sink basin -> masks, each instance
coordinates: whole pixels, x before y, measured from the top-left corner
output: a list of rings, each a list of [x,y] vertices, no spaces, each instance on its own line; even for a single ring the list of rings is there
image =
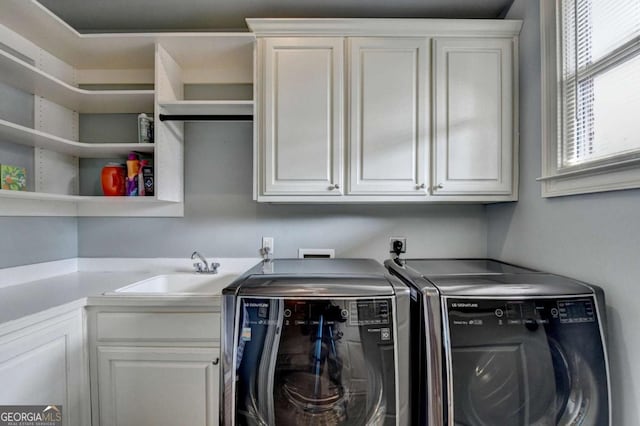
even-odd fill
[[[190,273],[172,273],[159,275],[137,282],[115,290],[115,293],[139,294],[155,294],[198,295],[217,295],[221,294],[222,289],[232,282],[239,275],[232,273],[204,274]]]

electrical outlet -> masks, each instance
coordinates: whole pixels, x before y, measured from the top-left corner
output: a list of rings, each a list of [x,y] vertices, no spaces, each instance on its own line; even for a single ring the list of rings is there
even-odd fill
[[[274,238],[272,237],[262,237],[262,245],[261,250],[263,255],[265,256],[272,257],[274,253]]]
[[[390,241],[389,252],[398,254],[402,253],[406,253],[406,248],[407,238],[405,237],[390,237]]]

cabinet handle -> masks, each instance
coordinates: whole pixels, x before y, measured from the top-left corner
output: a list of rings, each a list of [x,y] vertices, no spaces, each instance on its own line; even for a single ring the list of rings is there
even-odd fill
[[[425,188],[425,184],[423,183],[419,185],[416,185],[416,190],[423,189]]]
[[[219,360],[221,359],[217,358],[212,362],[213,365],[217,365],[219,364]]]
[[[340,188],[338,184],[333,184],[329,186],[328,189],[331,190],[338,189]]]
[[[438,185],[433,188],[435,189],[443,189],[443,185],[442,184],[438,184]]]

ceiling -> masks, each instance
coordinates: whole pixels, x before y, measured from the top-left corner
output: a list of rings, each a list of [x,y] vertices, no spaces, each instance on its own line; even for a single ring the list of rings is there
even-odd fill
[[[399,18],[502,18],[514,0],[39,0],[42,4],[80,32],[212,30],[239,30],[246,29],[244,18]]]

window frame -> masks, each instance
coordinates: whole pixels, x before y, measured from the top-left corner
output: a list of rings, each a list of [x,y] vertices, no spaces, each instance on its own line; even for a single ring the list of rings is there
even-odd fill
[[[541,140],[542,148],[541,155],[542,177],[537,179],[541,184],[542,198],[637,188],[640,188],[640,158],[636,155],[622,155],[565,168],[559,168],[559,150],[562,139],[562,128],[564,124],[558,113],[563,108],[561,95],[558,90],[558,83],[562,73],[560,54],[557,43],[559,37],[557,23],[557,5],[560,0],[540,0],[541,86]]]

